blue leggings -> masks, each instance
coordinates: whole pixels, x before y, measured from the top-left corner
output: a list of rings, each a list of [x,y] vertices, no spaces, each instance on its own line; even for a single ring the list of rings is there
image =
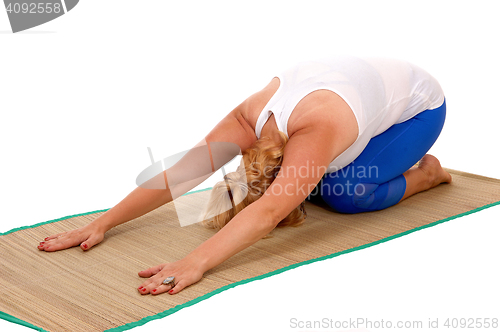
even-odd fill
[[[352,163],[336,172],[325,174],[307,200],[319,196],[332,208],[338,212],[345,213],[355,213],[380,210],[396,204],[402,199],[406,189],[406,180],[402,174],[418,162],[426,153],[438,138],[444,124],[446,113],[446,106],[445,101],[441,106],[435,109],[423,111],[405,122],[393,125],[386,131],[371,139],[363,151]]]

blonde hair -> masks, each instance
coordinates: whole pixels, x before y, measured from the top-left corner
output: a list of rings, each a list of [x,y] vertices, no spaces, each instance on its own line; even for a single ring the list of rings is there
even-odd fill
[[[272,141],[269,137],[263,137],[258,140],[249,148],[243,152],[243,157],[240,165],[235,172],[228,173],[224,178],[224,180],[217,183],[211,191],[210,197],[203,223],[205,226],[219,230],[227,224],[233,217],[247,206],[254,202],[261,197],[277,176],[282,163],[285,146],[288,141],[287,135],[280,131],[281,143],[277,144]],[[306,213],[304,207],[304,201],[299,206],[289,213],[284,219],[280,221],[277,227],[290,226],[298,226],[303,223],[306,217]]]

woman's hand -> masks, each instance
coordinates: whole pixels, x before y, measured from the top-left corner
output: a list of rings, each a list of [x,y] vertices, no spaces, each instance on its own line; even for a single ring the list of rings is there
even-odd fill
[[[176,294],[186,287],[199,281],[202,277],[204,272],[198,265],[188,261],[189,260],[186,258],[172,263],[167,263],[156,266],[143,271],[139,272],[139,276],[149,279],[142,284],[138,289],[141,294],[145,295],[150,293],[154,295],[160,294],[166,292],[170,294]],[[163,285],[162,281],[171,276],[175,277],[174,281],[175,285],[173,288],[169,285]]]
[[[99,243],[103,240],[105,232],[96,225],[91,223],[81,228],[74,230],[53,235],[46,238],[39,245],[37,249],[50,252],[61,250],[77,246],[80,246],[83,250],[87,250]]]

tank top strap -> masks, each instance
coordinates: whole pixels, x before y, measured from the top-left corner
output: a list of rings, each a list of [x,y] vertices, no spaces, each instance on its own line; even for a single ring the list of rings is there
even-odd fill
[[[262,129],[264,125],[272,114],[274,114],[276,123],[279,130],[289,137],[287,128],[289,119],[297,104],[308,94],[318,89],[324,88],[324,82],[317,80],[317,75],[311,75],[308,69],[308,62],[303,62],[299,65],[291,68],[275,76],[280,80],[279,88],[266,105],[261,112],[257,120],[255,131],[257,138],[260,138]]]
[[[282,75],[275,75],[281,81],[278,89],[263,109],[260,114],[257,120],[255,128],[255,133],[258,139],[260,139],[262,129],[264,125],[272,114],[274,114],[277,126],[280,131],[286,132],[286,123],[285,125],[285,129],[283,129],[283,124],[281,120],[282,118],[281,114],[283,110],[283,106],[286,102],[287,98],[287,93],[285,87],[286,82],[284,80]]]

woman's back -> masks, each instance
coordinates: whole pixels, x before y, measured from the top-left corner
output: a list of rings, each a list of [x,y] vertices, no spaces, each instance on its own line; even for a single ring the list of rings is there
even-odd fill
[[[358,156],[371,138],[383,132],[393,125],[407,120],[424,110],[438,107],[444,101],[444,95],[438,82],[430,75],[420,68],[405,61],[381,58],[360,58],[349,56],[342,56],[313,61],[302,62],[276,76],[279,83],[273,82],[264,90],[267,98],[261,98],[261,102],[251,112],[250,123],[255,122],[254,129],[258,139],[262,128],[270,116],[274,114],[274,119],[279,130],[291,137],[294,127],[302,128],[305,122],[312,126],[330,121],[331,128],[339,130],[340,125],[349,127],[349,133],[357,131],[354,141],[350,139],[342,154],[335,159],[330,166],[330,170],[343,168]],[[356,128],[350,123],[338,123],[338,115],[347,109],[355,116]],[[312,106],[323,110],[319,112],[309,112]],[[323,89],[334,93],[320,93]],[[263,107],[262,99],[267,100]],[[323,107],[329,103],[331,107]],[[299,107],[304,104],[308,107]],[[341,119],[345,120],[345,114]],[[328,113],[333,113],[333,117]]]

